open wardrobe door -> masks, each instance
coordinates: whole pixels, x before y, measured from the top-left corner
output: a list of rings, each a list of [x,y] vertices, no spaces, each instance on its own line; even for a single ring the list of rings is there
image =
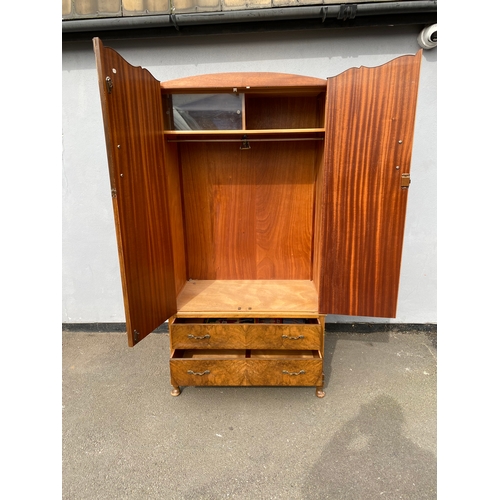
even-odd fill
[[[133,346],[176,312],[176,298],[171,235],[170,231],[165,170],[165,157],[160,83],[145,69],[131,66],[113,49],[104,47],[100,39],[94,38],[94,44],[103,116],[118,248],[129,346]]]
[[[407,199],[409,191],[412,146],[422,50],[415,55],[399,57],[381,66],[372,68],[354,68],[328,80],[327,90],[325,146],[325,163],[323,173],[324,188],[322,195],[323,218],[321,224],[321,265],[319,295],[319,309],[321,313],[344,315],[382,317],[395,317],[396,313]]]

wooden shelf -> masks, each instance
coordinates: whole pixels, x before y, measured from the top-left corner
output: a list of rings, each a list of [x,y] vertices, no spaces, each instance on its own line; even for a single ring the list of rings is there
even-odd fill
[[[178,138],[182,137],[211,136],[222,136],[235,137],[235,139],[241,139],[241,135],[254,136],[280,136],[287,135],[311,137],[319,137],[324,135],[325,129],[323,128],[302,128],[300,129],[282,129],[242,130],[165,130],[164,135],[168,137],[174,137]]]
[[[306,280],[192,280],[187,282],[177,299],[178,308],[177,317],[219,317],[228,314],[234,317],[318,317],[318,297],[316,289],[312,281]]]

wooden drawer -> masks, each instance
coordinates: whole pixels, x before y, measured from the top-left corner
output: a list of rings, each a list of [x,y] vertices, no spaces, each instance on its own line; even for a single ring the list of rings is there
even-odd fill
[[[252,352],[252,356],[247,365],[246,379],[249,385],[262,386],[273,385],[284,386],[311,386],[322,385],[322,380],[323,366],[321,352],[313,350],[301,351],[279,351],[257,350]]]
[[[313,349],[320,350],[322,345],[322,327],[318,319],[314,318],[305,319],[306,323],[264,323],[271,320],[254,319],[252,323],[230,323],[235,320],[227,319],[228,323],[205,323],[203,318],[176,318],[170,325],[172,349],[205,349],[209,348],[218,349],[291,349],[296,350]]]
[[[237,386],[248,385],[245,383],[246,375],[246,350],[181,350],[173,351],[170,361],[170,369],[172,380],[176,382],[176,385],[185,386]]]
[[[246,336],[246,347],[249,349],[274,349],[301,350],[312,349],[321,350],[322,341],[322,328],[318,319],[307,319],[307,323],[301,324],[279,324],[257,323],[252,325],[248,325]]]
[[[200,350],[174,350],[170,362],[170,368],[173,385],[178,386],[317,386],[322,385],[323,363],[320,351],[315,350]]]
[[[230,324],[203,323],[204,319],[194,318],[176,318],[169,327],[171,337],[172,349],[246,349],[245,325],[240,323]]]

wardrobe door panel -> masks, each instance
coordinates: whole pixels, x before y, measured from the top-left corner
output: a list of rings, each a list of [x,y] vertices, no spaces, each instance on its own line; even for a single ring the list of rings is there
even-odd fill
[[[175,282],[168,208],[165,168],[165,155],[160,84],[147,70],[132,66],[112,49],[103,47],[102,42],[95,37],[94,43],[106,141],[113,204],[129,345],[133,346],[176,312]]]
[[[320,313],[382,317],[396,317],[396,312],[408,188],[421,56],[421,51],[414,56],[403,56],[376,68],[354,68],[328,80],[327,89],[325,148],[321,210],[320,238],[319,309]]]

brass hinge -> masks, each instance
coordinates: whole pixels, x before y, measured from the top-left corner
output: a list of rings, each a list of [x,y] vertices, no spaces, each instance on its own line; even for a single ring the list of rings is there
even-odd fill
[[[113,87],[113,83],[111,77],[107,76],[105,80],[107,89],[108,94],[109,93],[111,93]]]
[[[410,175],[409,173],[403,173],[401,176],[401,188],[404,189],[408,189],[411,182]]]

